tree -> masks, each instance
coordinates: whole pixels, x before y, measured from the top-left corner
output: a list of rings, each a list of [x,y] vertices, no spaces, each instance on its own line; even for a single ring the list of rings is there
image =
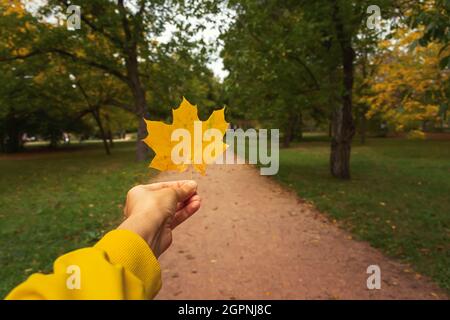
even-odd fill
[[[139,120],[136,156],[139,161],[145,158],[147,147],[140,141],[146,136],[146,128],[144,118],[149,118],[149,113],[146,89],[144,85],[148,76],[143,71],[168,56],[192,52],[196,45],[187,39],[193,34],[193,27],[184,19],[180,19],[178,15],[187,15],[195,13],[201,15],[203,5],[196,2],[187,2],[180,0],[165,1],[159,0],[150,1],[142,0],[137,0],[133,2],[98,0],[81,0],[76,2],[82,9],[81,21],[83,26],[81,30],[69,31],[64,24],[55,24],[45,30],[34,38],[32,43],[28,42],[29,49],[18,53],[16,48],[10,48],[8,54],[3,54],[0,60],[7,61],[22,59],[44,54],[57,55],[64,58],[68,61],[107,73],[125,84],[129,89],[132,103],[127,103],[126,107],[134,113]],[[49,0],[39,11],[40,25],[46,24],[45,19],[63,16],[71,2],[64,0]],[[162,45],[155,41],[165,30],[169,22],[176,27],[177,31],[170,41]],[[158,79],[150,79],[156,83]]]
[[[415,3],[412,9],[408,14],[409,22],[412,28],[424,27],[423,32],[417,41],[419,45],[426,46],[430,43],[437,42],[442,44],[439,54],[441,68],[450,68],[450,51],[448,50],[450,43],[450,2],[446,0],[427,0]]]
[[[301,117],[308,113],[315,118],[331,118],[331,135],[330,172],[335,178],[350,179],[350,157],[351,145],[355,130],[353,115],[353,104],[355,69],[356,62],[361,60],[361,52],[356,50],[373,48],[378,41],[376,34],[383,30],[370,30],[365,26],[368,15],[366,11],[369,5],[377,5],[383,9],[383,18],[388,19],[395,11],[392,1],[354,1],[332,0],[310,1],[288,1],[270,0],[254,1],[238,0],[230,2],[237,14],[236,21],[230,30],[224,35],[225,45],[223,56],[230,75],[226,82],[232,97],[239,96],[239,100],[234,100],[242,105],[253,104],[264,110],[270,110],[269,115],[280,114],[286,115],[282,128],[287,128],[284,139],[289,140],[289,128],[296,124],[294,114]],[[362,33],[371,33],[364,41],[360,41]],[[292,106],[299,102],[304,104],[296,108]]]
[[[79,120],[83,115],[75,102],[73,91],[68,75],[61,75],[60,70],[57,74],[54,69],[58,67],[52,61],[48,60],[43,64],[41,59],[35,61],[31,60],[26,63],[17,60],[14,64],[0,65],[0,79],[0,132],[4,152],[18,152],[22,147],[23,143],[22,138],[23,134],[32,135],[38,135],[50,141],[52,147],[56,146],[63,132],[71,131],[80,133],[90,129],[88,124]]]
[[[450,69],[450,52],[449,48],[450,42],[450,2],[445,0],[427,0],[427,1],[416,3],[409,17],[409,22],[412,27],[424,27],[424,31],[421,38],[417,40],[418,44],[422,46],[426,46],[431,43],[438,43],[442,44],[439,53],[440,64],[439,65],[441,69]],[[446,120],[447,113],[450,109],[450,105],[447,100],[440,105],[440,112],[443,122]],[[450,80],[445,85],[445,90],[447,97],[450,96]]]
[[[221,36],[225,44],[222,54],[225,66],[229,71],[229,75],[224,84],[227,99],[233,114],[251,120],[257,120],[266,125],[281,128],[283,136],[283,143],[286,148],[292,140],[301,133],[302,119],[307,116],[320,117],[322,112],[318,111],[321,105],[305,102],[311,99],[318,91],[320,87],[316,77],[321,66],[312,63],[313,59],[303,57],[311,47],[304,46],[301,39],[311,39],[315,36],[307,26],[298,23],[301,15],[297,2],[292,1],[266,1],[262,7],[260,2],[248,1],[233,1],[232,7],[236,14],[235,22],[227,32]]]
[[[381,52],[378,56],[375,63],[379,65],[378,69],[369,80],[370,92],[365,98],[370,107],[368,114],[369,118],[378,115],[384,120],[393,125],[397,131],[421,130],[428,123],[440,123],[446,112],[442,113],[441,106],[448,101],[448,95],[445,88],[449,78],[449,73],[439,68],[440,53],[447,53],[442,50],[443,46],[437,43],[430,42],[425,46],[414,45],[418,39],[423,38],[423,30],[411,30],[404,27],[398,29],[391,40],[385,40],[380,43]]]

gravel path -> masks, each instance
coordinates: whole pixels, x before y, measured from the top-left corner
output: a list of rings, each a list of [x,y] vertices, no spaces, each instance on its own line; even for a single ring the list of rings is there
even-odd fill
[[[445,294],[426,278],[414,272],[411,268],[387,258],[366,243],[353,240],[349,234],[339,228],[311,206],[267,177],[259,176],[259,171],[249,165],[214,165],[207,168],[207,176],[192,175],[199,182],[199,193],[202,197],[202,208],[189,220],[175,230],[173,246],[160,258],[163,274],[163,287],[157,298],[162,299],[427,299],[448,298]],[[381,290],[368,290],[366,283],[367,277],[366,270],[369,265],[378,265],[381,269]],[[192,173],[160,173],[158,180],[190,179]]]

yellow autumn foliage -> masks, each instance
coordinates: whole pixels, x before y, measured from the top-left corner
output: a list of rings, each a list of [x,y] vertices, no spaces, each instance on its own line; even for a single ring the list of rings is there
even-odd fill
[[[378,45],[382,53],[372,62],[377,64],[376,72],[367,80],[370,89],[368,93],[359,100],[368,105],[369,109],[366,115],[370,118],[377,115],[395,127],[399,131],[418,129],[423,121],[439,121],[439,106],[441,102],[447,100],[443,89],[449,79],[449,73],[440,69],[439,65],[441,45],[431,42],[426,48],[419,45],[411,46],[422,36],[422,31],[418,30],[413,31],[404,28],[397,31],[393,39],[381,41]]]
[[[408,139],[417,140],[423,140],[427,137],[425,137],[425,133],[419,130],[413,130],[409,132],[408,133],[407,137]]]
[[[3,15],[8,16],[6,15],[16,14],[19,18],[24,16],[25,14],[25,9],[21,1],[19,0],[0,0],[0,11]]]

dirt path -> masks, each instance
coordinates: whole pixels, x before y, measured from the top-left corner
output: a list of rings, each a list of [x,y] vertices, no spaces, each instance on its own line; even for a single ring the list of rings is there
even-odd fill
[[[327,221],[325,217],[300,199],[268,178],[259,175],[259,171],[247,165],[236,165],[220,166],[209,166],[206,177],[194,175],[199,184],[199,192],[203,198],[202,207],[198,213],[174,232],[174,244],[160,259],[163,272],[163,287],[157,298],[162,299],[424,299],[446,298],[444,294],[432,283],[414,272],[408,271],[409,267],[389,260],[366,243],[351,240],[349,234]],[[368,290],[366,284],[367,277],[366,268],[373,263],[381,267],[381,290]],[[189,179],[192,173],[162,173],[157,180]]]

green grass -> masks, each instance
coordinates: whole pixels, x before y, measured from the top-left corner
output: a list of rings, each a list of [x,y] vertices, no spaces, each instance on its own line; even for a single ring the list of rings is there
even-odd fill
[[[395,257],[414,266],[417,271],[430,276],[444,289],[450,290],[450,140],[442,141],[415,141],[400,139],[369,139],[366,145],[362,145],[355,141],[352,151],[351,167],[352,177],[351,181],[341,181],[331,178],[328,165],[329,157],[329,143],[313,137],[290,148],[280,150],[280,170],[276,179],[297,191],[299,196],[315,204],[318,209],[340,222],[343,227],[349,230],[359,239],[366,240],[390,256]]]
[[[115,227],[122,217],[122,206],[127,190],[136,183],[148,181],[155,172],[147,169],[147,163],[135,163],[134,158],[135,143],[117,143],[110,158],[106,156],[100,144],[85,145],[81,148],[72,146],[61,151],[49,153],[42,153],[35,151],[31,154],[19,155],[11,159],[0,158],[0,296],[5,296],[9,290],[35,272],[42,271],[47,272],[51,270],[54,259],[65,252],[94,243],[105,232]]]
[[[280,172],[275,178],[282,183],[296,190],[301,197],[314,203],[317,208],[338,221],[358,238],[366,240],[389,255],[410,263],[420,272],[430,276],[445,289],[450,290],[450,141],[413,141],[398,139],[369,139],[364,147],[355,141],[352,154],[352,181],[339,181],[330,177],[328,167],[329,145],[325,138],[318,136],[306,136],[307,141],[280,151]],[[13,287],[34,272],[40,271],[49,272],[54,258],[65,252],[94,243],[105,232],[115,227],[120,220],[125,193],[133,184],[148,181],[155,172],[147,169],[147,164],[134,162],[134,143],[117,143],[110,157],[105,156],[101,144],[86,144],[81,148],[76,145],[58,152],[40,153],[36,150],[29,154],[0,159],[0,295],[4,296]]]

